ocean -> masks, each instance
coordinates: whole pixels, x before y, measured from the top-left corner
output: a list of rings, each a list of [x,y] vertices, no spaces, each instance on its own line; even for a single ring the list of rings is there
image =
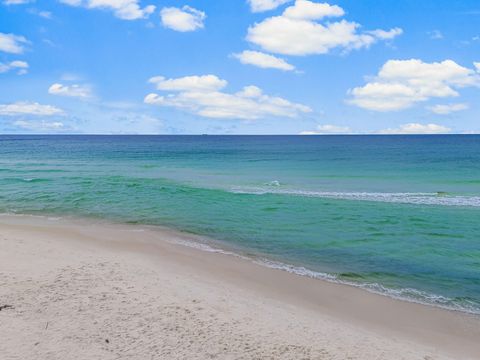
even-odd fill
[[[158,225],[204,236],[209,246],[236,253],[263,264],[304,275],[347,284],[392,297],[473,313],[480,313],[480,135],[386,136],[32,136],[2,135],[0,139],[0,213],[82,217],[148,226]]]

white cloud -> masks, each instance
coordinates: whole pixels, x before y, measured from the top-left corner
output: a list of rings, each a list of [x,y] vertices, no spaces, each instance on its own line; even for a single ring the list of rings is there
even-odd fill
[[[380,40],[390,40],[402,33],[401,29],[395,28],[388,31],[384,30],[378,30],[359,32],[360,24],[344,20],[329,22],[322,24],[317,21],[329,17],[340,17],[344,15],[344,11],[340,6],[323,3],[317,3],[306,0],[297,0],[295,4],[285,9],[282,15],[267,18],[261,22],[255,24],[248,29],[247,40],[267,51],[274,53],[303,56],[314,54],[325,54],[336,48],[347,50],[363,48],[371,45]]]
[[[480,62],[474,62],[474,66],[475,66],[477,72],[480,72]]]
[[[394,28],[388,31],[379,29],[371,31],[367,31],[367,33],[372,35],[379,39],[384,40],[388,40],[393,39],[403,33],[403,30],[399,28]]]
[[[202,76],[188,76],[180,78],[172,79],[166,79],[161,76],[153,77],[148,81],[156,85],[156,89],[160,90],[171,91],[214,91],[219,90],[227,86],[227,81],[220,79],[214,75],[204,75]]]
[[[283,98],[266,95],[257,86],[246,86],[238,93],[228,93],[221,91],[228,83],[214,75],[207,75],[203,76],[191,76],[175,79],[166,79],[162,77],[156,77],[149,80],[156,85],[157,89],[175,91],[164,96],[153,93],[146,96],[143,102],[150,104],[184,109],[199,116],[211,118],[252,120],[270,116],[285,117],[296,117],[302,113],[312,112],[310,108],[304,105],[291,102]]]
[[[286,71],[290,71],[295,70],[295,67],[284,60],[275,56],[256,51],[247,50],[240,53],[232,55],[238,59],[243,64],[247,64],[255,66],[262,68],[269,68],[278,69]]]
[[[194,31],[200,29],[204,27],[204,21],[206,17],[205,13],[189,6],[183,6],[182,8],[168,7],[163,8],[160,13],[162,23],[165,27],[181,32],[185,32]]]
[[[148,17],[155,10],[155,6],[149,5],[143,8],[139,4],[140,0],[58,0],[62,3],[72,6],[80,6],[92,9],[100,8],[101,9],[105,9],[113,11],[116,17],[126,20],[134,20]]]
[[[12,70],[17,70],[17,74],[20,75],[26,74],[29,66],[27,62],[23,61],[16,60],[9,63],[3,64],[5,63],[0,63],[0,73],[5,73]]]
[[[318,125],[316,129],[312,131],[303,131],[299,134],[302,135],[313,135],[332,134],[343,134],[350,133],[352,132],[351,128],[350,128],[346,126],[342,126],[327,124],[325,125]]]
[[[348,90],[352,97],[348,102],[363,108],[376,111],[394,111],[408,108],[419,102],[427,101],[431,98],[459,97],[457,89],[474,86],[480,86],[480,76],[474,70],[463,67],[451,60],[446,60],[441,62],[427,63],[417,59],[409,60],[389,60],[382,67],[376,77],[363,86]]]
[[[24,46],[29,43],[25,37],[12,34],[0,33],[0,51],[16,54],[20,54],[24,52]]]
[[[247,0],[250,6],[252,12],[262,12],[275,9],[276,8],[286,3],[292,1],[290,0]]]
[[[88,98],[92,96],[91,89],[88,85],[80,85],[76,84],[70,85],[65,85],[58,83],[54,83],[56,84],[51,85],[48,91],[50,94],[55,95],[71,97]]]
[[[6,5],[17,5],[26,4],[32,2],[32,0],[5,0],[2,2]]]
[[[450,133],[452,129],[442,125],[432,123],[428,124],[412,123],[406,123],[408,124],[403,124],[396,128],[391,128],[365,133],[372,134],[400,135],[403,134],[407,135],[410,134],[445,134]],[[300,132],[300,135],[317,135],[340,134],[360,134],[358,133],[354,133],[350,127],[327,124],[328,125],[319,125],[314,131],[304,131]]]
[[[59,0],[59,2],[67,5],[74,6],[81,6],[83,4],[83,0]]]
[[[327,3],[317,3],[307,0],[297,0],[294,5],[287,8],[284,12],[282,16],[292,19],[307,20],[317,20],[321,19],[325,17],[340,17],[345,14],[344,10],[340,7],[336,5],[331,5]]]
[[[36,121],[32,121],[18,120],[13,123],[13,125],[24,130],[33,131],[45,132],[46,131],[58,131],[65,130],[65,125],[61,122]]]
[[[0,104],[0,115],[13,116],[31,115],[42,116],[64,115],[64,111],[51,105],[42,105],[38,103],[34,102],[17,102],[10,104]]]
[[[427,108],[431,111],[436,114],[443,115],[447,115],[451,113],[460,111],[465,110],[469,108],[468,104],[462,103],[457,103],[453,104],[440,104],[429,107]]]
[[[386,129],[378,131],[379,134],[443,134],[450,133],[451,129],[447,127],[441,125],[435,124],[427,124],[411,123],[401,125],[397,128]]]

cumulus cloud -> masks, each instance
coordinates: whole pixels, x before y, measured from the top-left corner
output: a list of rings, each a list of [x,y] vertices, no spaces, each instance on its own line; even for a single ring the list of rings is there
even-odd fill
[[[148,17],[152,13],[153,13],[156,7],[152,4],[142,8],[139,0],[58,0],[62,3],[72,6],[80,6],[91,9],[97,9],[95,8],[105,9],[113,11],[115,16],[124,20],[134,20]]]
[[[0,115],[11,116],[33,115],[36,116],[45,116],[62,115],[65,113],[60,109],[51,105],[44,105],[34,102],[16,102],[9,104],[0,104]]]
[[[4,73],[8,72],[12,70],[16,70],[18,75],[22,75],[27,73],[29,66],[27,62],[23,61],[16,60],[9,63],[0,63],[0,73]]]
[[[459,97],[458,89],[467,87],[480,86],[480,75],[475,70],[463,67],[451,60],[447,60],[440,62],[426,63],[417,59],[409,60],[389,60],[381,68],[377,76],[363,86],[354,88],[348,91],[352,97],[348,102],[359,107],[376,111],[392,111],[406,109],[419,102],[426,101],[433,98]]]
[[[88,85],[78,85],[80,84],[65,85],[58,83],[54,83],[56,84],[51,85],[48,91],[50,94],[54,95],[83,98],[88,98],[92,96],[91,89]]]
[[[28,40],[24,37],[13,34],[0,33],[0,51],[6,52],[8,53],[19,54],[23,53],[25,49],[24,46],[28,44]]]
[[[460,111],[465,110],[469,108],[468,104],[462,103],[457,103],[453,104],[440,104],[429,107],[428,109],[432,111],[433,113],[441,115],[447,115],[451,113]]]
[[[431,124],[408,123],[408,124],[401,125],[397,128],[391,128],[378,131],[379,134],[443,134],[450,133],[451,129],[447,127],[440,125],[431,123]]]
[[[183,6],[182,8],[170,7],[166,7],[161,10],[160,14],[162,23],[165,27],[181,32],[185,32],[194,31],[200,29],[204,27],[204,21],[206,17],[205,13],[189,6]]]
[[[240,53],[232,55],[239,60],[243,64],[247,64],[255,66],[262,68],[270,68],[282,70],[287,71],[291,71],[295,70],[295,67],[287,62],[283,59],[267,54],[260,52],[247,50]]]
[[[155,84],[157,90],[174,91],[215,91],[220,90],[227,86],[227,81],[220,79],[214,75],[208,75],[198,76],[188,76],[180,78],[172,79],[167,79],[161,76],[152,77],[148,82]]]
[[[327,124],[325,125],[318,125],[316,129],[312,131],[303,131],[299,134],[302,135],[314,135],[333,134],[342,134],[351,133],[352,131],[350,127],[344,126],[342,126]]]
[[[282,15],[267,18],[261,22],[255,24],[248,29],[247,40],[252,43],[259,46],[264,50],[275,53],[301,56],[315,54],[325,54],[336,48],[346,50],[366,48],[380,40],[389,40],[403,33],[399,27],[387,31],[378,29],[373,31],[359,32],[360,24],[344,20],[322,23],[318,21],[327,18],[342,17],[345,13],[340,6],[323,3],[317,3],[307,0],[297,0],[294,5],[287,7]]]
[[[307,0],[297,0],[294,5],[289,7],[284,11],[283,16],[291,19],[308,20],[317,20],[321,19],[325,17],[340,17],[345,14],[344,10],[340,7],[336,5],[331,5],[327,3],[317,3]]]
[[[296,117],[303,113],[307,113],[313,111],[307,106],[291,102],[283,98],[266,95],[257,86],[247,86],[237,93],[229,93],[222,91],[227,85],[227,81],[221,79],[214,75],[206,75],[202,76],[191,76],[169,80],[159,76],[150,79],[151,83],[155,84],[157,89],[167,91],[174,91],[166,95],[148,94],[143,101],[149,104],[179,108],[203,117],[225,119],[236,119],[253,120],[270,116],[285,117]]]
[[[275,9],[276,8],[286,3],[292,1],[290,0],[247,0],[248,3],[252,12],[262,12]]]

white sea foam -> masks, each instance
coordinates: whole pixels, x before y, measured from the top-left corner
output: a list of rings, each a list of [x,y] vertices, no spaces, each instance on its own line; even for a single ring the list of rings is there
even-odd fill
[[[0,218],[1,216],[14,217],[21,217],[38,218],[45,219],[49,221],[58,221],[63,219],[63,217],[55,217],[47,215],[31,214],[29,214],[18,212],[14,209],[10,209],[10,211],[2,212],[0,212]]]
[[[275,180],[265,183],[265,185],[270,186],[277,187],[281,185],[281,184],[278,180]]]
[[[340,284],[352,286],[366,290],[370,292],[400,300],[423,304],[424,305],[434,306],[450,310],[460,311],[473,314],[480,314],[480,309],[478,304],[464,300],[461,303],[445,296],[429,293],[411,288],[389,288],[377,283],[348,281],[343,279],[339,279],[337,275],[328,273],[313,271],[306,268],[273,261],[265,259],[253,260],[257,264],[299,275]]]
[[[380,295],[400,300],[457,311],[463,312],[471,314],[480,315],[480,305],[476,303],[465,300],[459,301],[440,295],[429,293],[411,288],[389,288],[377,283],[361,282],[350,281],[339,278],[336,274],[314,271],[301,266],[296,266],[277,261],[273,261],[265,258],[259,258],[243,255],[236,252],[221,249],[205,243],[194,241],[176,239],[170,241],[173,243],[212,253],[217,253],[225,255],[232,256],[249,261],[258,265],[278,270],[285,271],[297,275],[344,285],[352,286],[358,288]]]
[[[313,191],[300,190],[257,187],[233,187],[230,192],[237,193],[261,195],[268,194],[275,194],[295,196],[312,197],[331,199],[337,199],[363,201],[385,202],[396,203],[430,205],[453,206],[459,206],[480,207],[480,196],[468,196],[450,195],[439,192],[437,193],[424,193],[420,192],[412,193],[405,192],[401,193],[362,192],[335,192]]]

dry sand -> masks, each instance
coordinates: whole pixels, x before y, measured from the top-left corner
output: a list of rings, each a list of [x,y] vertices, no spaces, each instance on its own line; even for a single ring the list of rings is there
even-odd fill
[[[82,220],[50,220],[32,217],[0,216],[0,305],[12,305],[0,311],[0,359],[90,359],[395,359],[480,359],[480,320],[473,316],[395,300],[346,286],[333,284],[263,267],[233,256],[206,252],[170,242],[185,240],[188,236],[165,230],[141,229],[135,226],[96,223]]]

